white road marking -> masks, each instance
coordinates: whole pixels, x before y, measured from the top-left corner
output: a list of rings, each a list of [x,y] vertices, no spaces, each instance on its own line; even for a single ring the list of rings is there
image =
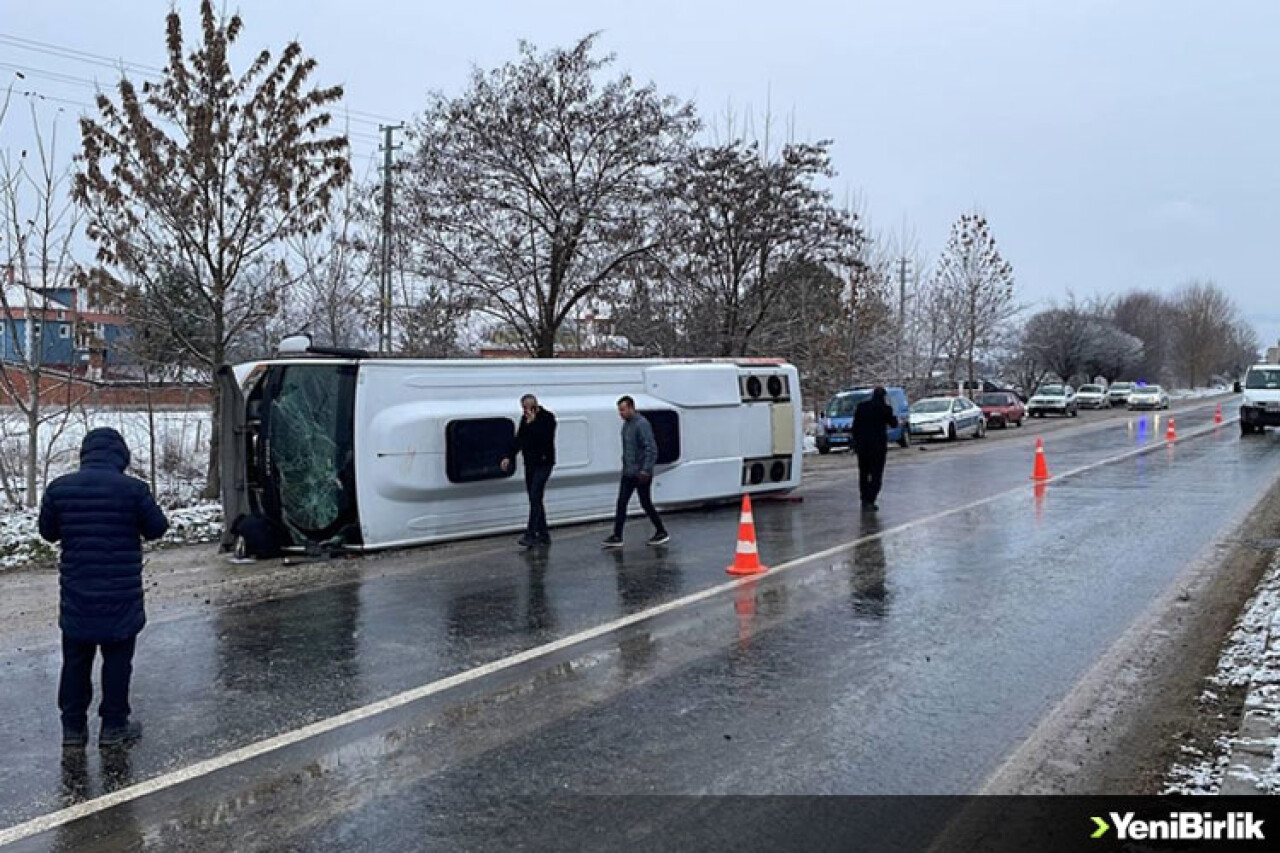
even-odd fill
[[[0,846],[10,844],[214,773],[497,673],[556,653],[759,581],[759,576],[747,579],[733,580],[603,624],[566,637],[403,692],[387,698],[245,746],[55,812],[49,813],[0,831]],[[1027,484],[837,545],[775,566],[766,574],[775,575],[847,552],[864,543],[910,530],[996,501],[1031,487],[1030,479]],[[1070,470],[1041,483],[1050,483],[1163,448],[1173,443],[1212,433],[1239,418],[1234,418],[1221,425],[1214,424],[1182,433],[1175,441],[1153,440],[1150,444]]]

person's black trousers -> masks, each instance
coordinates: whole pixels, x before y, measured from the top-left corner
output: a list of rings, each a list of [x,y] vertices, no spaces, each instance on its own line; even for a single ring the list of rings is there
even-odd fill
[[[549,465],[525,466],[525,479],[529,502],[529,515],[525,534],[534,540],[549,541],[550,537],[544,503],[545,491],[553,466]]]
[[[665,532],[665,527],[652,502],[651,495],[652,480],[640,481],[637,477],[624,475],[621,479],[616,508],[613,533],[615,537],[621,538],[626,518],[628,506],[633,493],[638,493],[641,506],[648,518],[655,528],[655,533],[661,534]]]
[[[887,456],[887,449],[881,450],[857,451],[859,474],[859,487],[860,497],[863,504],[874,504],[882,487],[883,473],[885,468]]]
[[[98,643],[74,639],[64,633],[62,639],[63,660],[58,695],[58,702],[64,728],[82,730],[87,727],[87,713],[93,696],[92,671],[96,653],[101,650],[102,700],[98,709],[104,726],[111,727],[123,726],[128,722],[131,711],[128,699],[136,637],[116,642]]]

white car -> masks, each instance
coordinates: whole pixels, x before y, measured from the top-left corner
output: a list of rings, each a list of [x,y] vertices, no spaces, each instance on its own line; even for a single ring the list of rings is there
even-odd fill
[[[1167,409],[1171,406],[1168,394],[1158,385],[1144,385],[1134,387],[1130,393],[1127,402],[1127,406],[1130,410],[1147,409]]]
[[[1131,392],[1136,385],[1131,382],[1113,382],[1110,386],[1108,393],[1108,398],[1112,406],[1125,405]]]
[[[1077,390],[1076,399],[1078,408],[1103,409],[1109,408],[1111,404],[1106,387],[1102,385],[1088,384],[1082,386]]]
[[[1240,411],[1241,436],[1255,433],[1264,433],[1267,426],[1280,426],[1280,364],[1263,363],[1254,365],[1247,371],[1243,384],[1243,395]]]
[[[1050,384],[1039,387],[1027,403],[1027,413],[1033,417],[1043,417],[1047,414],[1056,414],[1073,417],[1078,416],[1078,409],[1075,391],[1071,385],[1061,384]]]
[[[986,433],[985,418],[981,409],[969,399],[960,397],[932,397],[919,400],[910,407],[909,430],[912,438],[943,438],[951,441],[965,434],[970,434],[977,438],[983,438]]]

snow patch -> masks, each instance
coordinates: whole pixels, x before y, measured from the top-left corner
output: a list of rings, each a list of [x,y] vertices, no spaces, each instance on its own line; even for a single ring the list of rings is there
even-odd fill
[[[1275,731],[1280,730],[1280,636],[1272,628],[1280,608],[1280,554],[1276,555],[1238,622],[1221,654],[1216,672],[1208,680],[1209,687],[1200,695],[1203,702],[1218,698],[1213,689],[1250,687],[1245,707]],[[1185,763],[1175,763],[1166,777],[1163,794],[1213,795],[1218,793],[1228,769],[1238,778],[1247,777],[1261,793],[1280,794],[1280,737],[1252,738],[1236,733],[1215,740],[1213,753]],[[1272,750],[1272,759],[1261,774],[1246,768],[1228,768],[1233,747],[1246,745],[1263,746]]]

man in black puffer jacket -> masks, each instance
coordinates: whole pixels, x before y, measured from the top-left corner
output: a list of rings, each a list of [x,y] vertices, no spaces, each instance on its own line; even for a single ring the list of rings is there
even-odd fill
[[[63,662],[58,696],[65,747],[81,747],[87,743],[87,715],[92,696],[92,668],[97,650],[103,654],[100,746],[118,745],[140,737],[141,725],[130,721],[129,688],[136,637],[144,625],[141,538],[156,540],[168,529],[168,522],[145,483],[124,474],[131,456],[121,434],[112,428],[97,428],[85,435],[80,452],[80,471],[54,479],[45,492],[39,518],[39,532],[45,540],[61,543],[60,578],[60,627],[62,632]]]

